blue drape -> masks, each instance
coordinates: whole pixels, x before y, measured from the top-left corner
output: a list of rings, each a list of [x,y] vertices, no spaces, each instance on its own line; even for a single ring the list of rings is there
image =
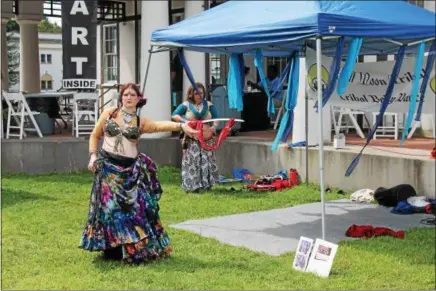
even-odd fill
[[[385,95],[380,108],[379,114],[377,117],[376,122],[371,129],[368,135],[366,143],[361,150],[359,154],[355,157],[346,171],[345,176],[349,177],[359,162],[361,156],[364,150],[369,143],[373,137],[375,132],[383,119],[383,116],[388,106],[391,99],[396,79],[401,68],[402,64],[404,58],[405,46],[401,46],[397,54],[396,62],[393,69]]]
[[[413,120],[414,114],[416,110],[417,98],[419,87],[420,78],[424,56],[425,50],[425,42],[422,40],[417,50],[417,53],[414,74],[415,78],[413,79],[411,91],[410,96],[410,102],[406,121],[402,135],[400,143],[401,147],[402,146],[411,126]]]
[[[329,72],[330,72],[327,88],[323,91],[322,108],[326,105],[332,94],[336,85],[338,78],[341,65],[341,58],[343,53],[344,45],[344,37],[340,37],[338,40],[337,46],[336,50],[335,55],[332,61]],[[318,104],[317,101],[314,107],[316,112],[318,112]]]
[[[243,111],[243,94],[244,72],[244,62],[242,54],[231,54],[229,61],[229,71],[227,83],[228,88],[229,108],[233,108],[239,111]]]
[[[416,121],[420,121],[421,119],[423,103],[425,98],[425,95],[428,84],[429,78],[432,70],[434,66],[436,50],[436,40],[433,40],[433,41],[430,47],[428,56],[425,70],[423,79],[421,84],[420,93],[420,97],[419,104],[415,119]]]
[[[261,50],[256,50],[255,58],[254,61],[255,65],[258,70],[261,81],[268,98],[267,111],[269,116],[273,115],[275,112],[274,106],[271,93],[269,89],[268,82],[265,75],[263,68],[263,54]]]
[[[291,71],[288,77],[288,83],[287,94],[285,102],[285,108],[286,110],[280,124],[279,130],[273,143],[272,148],[271,146],[272,151],[276,151],[278,147],[280,141],[288,137],[293,125],[293,112],[296,106],[298,97],[299,81],[299,55],[296,53],[294,53],[292,59]]]
[[[354,70],[355,64],[361,48],[363,40],[359,37],[355,37],[357,38],[353,38],[348,51],[348,55],[345,63],[340,74],[337,89],[337,94],[340,96],[345,93],[351,76]]]
[[[195,91],[199,94],[199,91],[192,73],[187,63],[182,49],[179,49],[178,52],[179,59],[183,68],[184,69],[189,80]]]

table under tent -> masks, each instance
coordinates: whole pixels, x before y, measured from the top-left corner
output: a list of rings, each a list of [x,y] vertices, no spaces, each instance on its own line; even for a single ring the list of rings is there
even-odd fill
[[[403,1],[230,1],[163,29],[152,32],[151,41],[150,56],[154,53],[171,50],[178,50],[185,70],[192,84],[194,79],[183,57],[183,50],[190,50],[199,52],[230,55],[228,84],[229,106],[242,111],[242,93],[244,66],[243,55],[254,56],[255,64],[268,97],[268,114],[275,113],[263,68],[263,57],[290,57],[290,61],[286,67],[288,83],[285,105],[285,110],[272,150],[276,150],[280,142],[286,140],[293,125],[293,111],[296,106],[299,80],[299,61],[308,47],[316,50],[317,76],[317,104],[326,105],[334,90],[340,95],[345,92],[358,56],[369,55],[396,54],[396,61],[385,93],[385,97],[380,103],[380,113],[367,138],[366,144],[352,162],[345,175],[349,177],[357,164],[364,148],[370,142],[388,107],[399,70],[406,54],[416,54],[415,75],[419,75],[424,67],[425,73],[423,79],[415,78],[412,85],[410,105],[405,129],[406,135],[416,111],[416,119],[420,118],[426,89],[434,62],[436,40],[435,13]],[[325,239],[325,204],[323,135],[323,110],[319,110],[319,176],[322,207],[322,238]],[[333,57],[328,84],[322,84],[322,55]],[[341,66],[341,58],[346,55],[345,65]],[[423,62],[425,52],[429,52],[426,63]],[[145,89],[146,76],[143,85]]]

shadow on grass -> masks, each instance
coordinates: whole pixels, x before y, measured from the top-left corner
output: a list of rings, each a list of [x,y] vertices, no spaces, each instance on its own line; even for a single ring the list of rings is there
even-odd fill
[[[14,190],[6,187],[2,187],[1,191],[2,195],[1,210],[5,209],[12,206],[20,203],[33,202],[37,200],[41,200],[52,201],[56,200],[54,198],[38,194],[35,194],[30,192],[18,190]]]
[[[247,267],[248,263],[230,259],[203,260],[197,258],[192,256],[171,256],[167,258],[138,264],[128,264],[120,261],[104,259],[103,254],[95,256],[92,262],[94,265],[102,271],[115,268],[121,269],[128,268],[138,268],[151,267],[156,270],[163,269],[167,272],[174,272],[193,273],[205,269],[222,269],[224,265],[225,267],[231,270],[243,268]]]

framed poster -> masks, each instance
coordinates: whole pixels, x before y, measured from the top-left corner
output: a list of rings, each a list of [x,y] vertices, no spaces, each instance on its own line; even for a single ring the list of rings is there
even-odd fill
[[[328,277],[337,251],[338,245],[320,239],[316,239],[314,247],[310,257],[309,262],[306,269],[307,272],[311,272],[323,277]]]
[[[300,239],[295,256],[293,264],[293,268],[297,270],[304,271],[306,270],[312,249],[313,244],[313,240],[309,238],[301,236]]]

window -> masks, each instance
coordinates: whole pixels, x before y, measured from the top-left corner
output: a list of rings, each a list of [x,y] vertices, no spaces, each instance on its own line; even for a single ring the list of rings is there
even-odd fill
[[[116,25],[107,25],[103,27],[103,64],[104,82],[117,81],[118,79],[118,33]]]
[[[377,62],[386,61],[388,60],[387,55],[377,55]]]
[[[361,55],[359,56],[358,57],[358,61],[356,62],[360,63],[363,63],[364,61],[364,57],[365,56]]]
[[[53,79],[51,75],[46,72],[46,73],[41,76],[41,90],[53,90]]]
[[[42,54],[40,55],[41,59],[41,63],[44,64],[51,64],[52,62],[52,55],[50,54]]]

